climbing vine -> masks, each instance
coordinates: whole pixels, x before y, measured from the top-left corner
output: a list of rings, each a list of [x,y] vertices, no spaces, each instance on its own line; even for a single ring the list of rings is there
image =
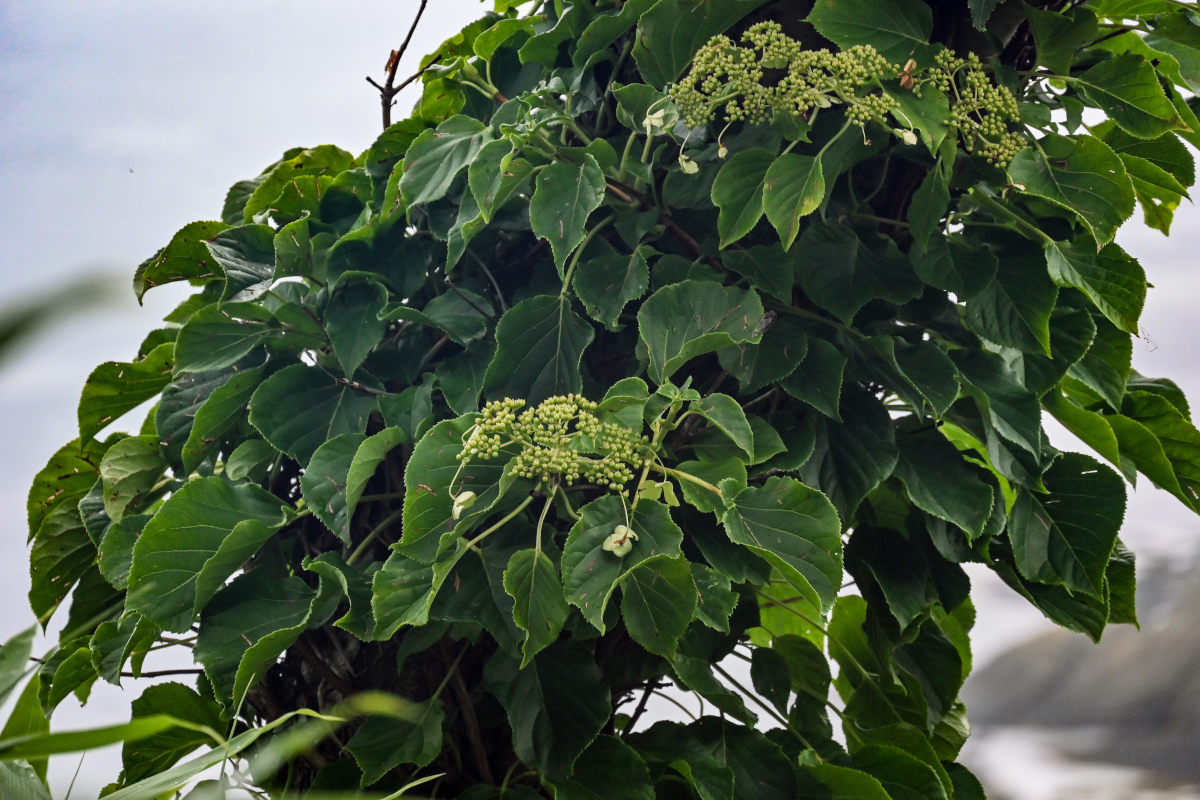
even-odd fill
[[[1167,0],[1008,3],[952,0],[495,0],[492,10],[444,43],[397,85],[398,51],[381,89],[387,129],[359,156],[332,145],[298,148],[231,188],[217,219],[188,223],[134,272],[135,294],[180,281],[195,289],[125,362],[99,364],[81,390],[77,436],[34,477],[28,504],[33,616],[67,618],[57,646],[40,658],[0,738],[1,778],[45,798],[46,754],[124,742],[106,797],[217,796],[234,787],[261,796],[508,798],[982,798],[983,787],[956,759],[970,729],[959,691],[971,668],[972,603],[964,563],[982,563],[1054,622],[1098,640],[1108,624],[1136,623],[1134,557],[1119,540],[1127,482],[1140,475],[1200,510],[1200,436],[1176,384],[1132,370],[1132,345],[1149,280],[1113,237],[1136,210],[1164,234],[1193,181],[1200,32],[1190,4]],[[196,681],[154,684],[132,701],[130,724],[80,733],[48,732],[48,714],[67,696],[152,671],[164,649],[193,658]],[[17,688],[33,630],[0,650],[0,696]],[[1092,452],[1060,452],[1046,439],[1045,413],[1076,434]],[[390,123],[394,89],[411,81],[424,87],[410,117]]]

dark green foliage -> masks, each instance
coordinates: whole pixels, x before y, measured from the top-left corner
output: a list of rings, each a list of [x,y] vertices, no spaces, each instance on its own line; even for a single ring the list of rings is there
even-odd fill
[[[125,741],[115,798],[168,795],[227,757],[249,762],[223,779],[253,783],[267,796],[415,790],[438,798],[981,798],[983,789],[955,759],[968,731],[958,692],[971,667],[969,586],[959,562],[984,562],[1052,620],[1098,639],[1108,623],[1135,623],[1133,557],[1118,540],[1126,480],[1139,473],[1200,510],[1200,435],[1176,386],[1131,372],[1130,351],[1150,273],[1111,240],[1137,207],[1164,233],[1192,182],[1200,124],[1180,95],[1200,79],[1200,35],[1176,4],[889,0],[625,0],[494,1],[494,9],[425,60],[423,102],[358,158],[331,145],[293,152],[230,191],[220,221],[191,223],[136,271],[136,293],[176,280],[198,287],[132,362],[100,364],[81,392],[79,434],[35,477],[28,504],[33,612],[44,622],[69,598],[71,618],[0,744],[4,782],[39,797],[45,753]],[[61,739],[44,736],[43,709],[140,668],[147,652],[195,629],[198,689],[158,685],[133,703],[133,723]],[[663,687],[713,704],[723,715],[645,725],[646,700]],[[1041,425],[1046,410],[1113,465],[1051,448]],[[11,691],[30,643],[22,638],[0,648],[0,694]],[[115,419],[155,396],[159,405],[133,433],[97,439]]]

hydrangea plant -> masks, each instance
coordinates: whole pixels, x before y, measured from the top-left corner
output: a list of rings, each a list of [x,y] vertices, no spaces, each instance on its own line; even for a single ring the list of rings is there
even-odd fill
[[[218,219],[188,223],[134,273],[136,294],[176,281],[195,288],[127,361],[98,365],[81,392],[78,434],[35,476],[28,503],[33,615],[42,623],[66,615],[58,645],[41,660],[0,739],[4,784],[43,798],[46,754],[124,741],[107,797],[220,796],[233,786],[261,797],[597,798],[980,798],[984,790],[957,758],[970,729],[959,691],[971,668],[972,601],[963,563],[983,564],[1053,621],[1098,640],[1109,623],[1136,623],[1134,557],[1119,540],[1126,484],[1138,474],[1200,509],[1200,438],[1176,384],[1132,370],[1131,345],[1149,282],[1141,265],[1112,240],[1137,207],[1164,234],[1193,181],[1200,34],[1189,6],[1170,0],[1003,3],[994,0],[501,0],[419,64],[423,95],[410,117],[390,122],[399,52],[381,89],[387,129],[359,156],[330,145],[294,149],[230,190]],[[195,660],[195,681],[152,685],[132,701],[130,724],[81,733],[46,733],[47,716],[64,697],[151,671],[165,649]],[[11,692],[32,639],[28,633],[3,646],[0,691]],[[1046,439],[1046,413],[1075,433],[1093,452],[1061,452]],[[123,416],[153,399],[144,421]]]

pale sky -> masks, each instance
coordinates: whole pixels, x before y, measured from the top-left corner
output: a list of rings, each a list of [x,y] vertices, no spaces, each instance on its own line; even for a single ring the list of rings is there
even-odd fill
[[[379,98],[363,76],[381,77],[389,51],[398,46],[418,5],[418,0],[209,0],[191,3],[151,0],[96,3],[89,0],[8,0],[0,5],[0,276],[0,306],[30,295],[70,287],[73,279],[95,271],[111,277],[113,300],[54,328],[0,365],[0,392],[5,458],[0,461],[0,500],[9,512],[0,519],[0,536],[10,549],[0,566],[0,641],[28,625],[25,496],[31,478],[58,446],[74,437],[75,406],[86,376],[100,361],[132,359],[140,340],[182,296],[170,288],[156,289],[139,310],[128,283],[136,266],[191,220],[218,218],[227,186],[256,174],[289,147],[332,143],[356,153],[368,147],[380,129]],[[1153,285],[1143,320],[1146,338],[1135,344],[1134,367],[1150,375],[1169,375],[1182,384],[1194,403],[1200,402],[1200,371],[1195,364],[1198,297],[1195,257],[1200,251],[1200,213],[1190,205],[1180,211],[1170,240],[1139,225],[1128,225],[1119,239],[1142,263]],[[1198,552],[1200,525],[1190,513],[1145,485],[1131,505],[1124,536],[1145,557]],[[399,74],[412,73],[420,56],[489,7],[476,0],[433,0]],[[92,702],[82,711],[65,702],[54,723],[64,728],[125,721],[132,696],[98,684]],[[1037,629],[1038,613],[982,602],[997,592],[984,585],[979,624],[997,623],[1008,633],[976,645],[989,654]],[[90,797],[119,769],[119,755],[89,756],[73,796]],[[52,766],[56,798],[64,792],[77,759],[58,759]],[[402,119],[415,98],[403,95],[394,119]]]

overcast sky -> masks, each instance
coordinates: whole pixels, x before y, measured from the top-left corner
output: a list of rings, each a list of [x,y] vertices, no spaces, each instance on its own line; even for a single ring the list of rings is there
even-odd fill
[[[181,297],[171,286],[154,290],[140,310],[128,285],[135,267],[191,220],[218,218],[227,186],[256,174],[289,147],[333,143],[356,153],[368,147],[381,127],[378,97],[363,76],[381,77],[389,51],[400,43],[418,5],[417,0],[209,0],[191,3],[150,0],[98,3],[88,0],[4,0],[0,10],[0,307],[34,294],[63,289],[85,274],[105,274],[114,293],[101,309],[79,313],[29,344],[20,355],[0,364],[4,457],[0,462],[0,536],[10,549],[0,565],[0,641],[28,625],[24,503],[29,480],[58,446],[74,437],[74,411],[83,382],[96,363],[133,358],[139,341]],[[1191,206],[1180,211],[1171,240],[1137,225],[1127,226],[1119,240],[1141,260],[1153,284],[1144,318],[1146,337],[1135,345],[1135,367],[1151,375],[1168,374],[1180,382],[1193,400],[1200,397],[1200,374],[1194,365],[1199,287],[1193,262],[1200,249],[1200,214]],[[1124,534],[1142,553],[1196,552],[1200,525],[1174,501],[1140,489]],[[433,0],[399,74],[413,72],[419,57],[489,7],[475,0]],[[66,704],[54,723],[65,727],[127,720],[129,696],[99,689],[84,713]],[[115,775],[117,764],[92,761],[74,796],[94,796],[100,782]],[[1027,636],[1038,616],[1030,611],[1023,616],[1002,618],[1010,639]],[[992,653],[1007,640],[1001,637],[977,644]],[[402,118],[415,98],[406,95],[395,118]],[[56,764],[55,786],[64,787],[63,764]]]

